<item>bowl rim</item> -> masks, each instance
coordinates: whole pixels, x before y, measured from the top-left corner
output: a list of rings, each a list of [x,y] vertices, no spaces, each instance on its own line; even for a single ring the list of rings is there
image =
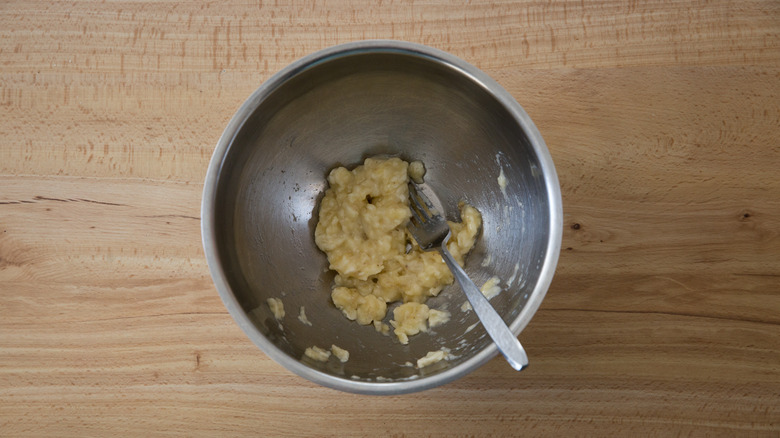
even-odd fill
[[[497,99],[528,136],[530,143],[538,157],[547,190],[550,218],[549,237],[539,279],[523,309],[509,326],[516,337],[526,327],[541,304],[549,288],[559,258],[562,235],[562,205],[559,181],[550,153],[540,133],[528,115],[511,94],[480,69],[449,53],[421,44],[395,40],[364,40],[340,44],[317,51],[295,61],[273,75],[251,94],[232,117],[219,139],[210,161],[204,183],[201,207],[201,230],[203,247],[212,279],[223,302],[229,313],[250,340],[272,359],[297,375],[326,387],[353,393],[377,395],[392,395],[414,392],[436,387],[455,380],[478,368],[498,354],[497,346],[492,342],[472,357],[449,369],[429,376],[395,382],[377,382],[357,380],[324,373],[308,366],[279,349],[258,330],[240,306],[227,280],[224,267],[216,254],[216,197],[218,180],[228,151],[233,141],[253,112],[263,101],[289,79],[324,62],[352,55],[387,52],[413,56],[446,66],[465,76]]]

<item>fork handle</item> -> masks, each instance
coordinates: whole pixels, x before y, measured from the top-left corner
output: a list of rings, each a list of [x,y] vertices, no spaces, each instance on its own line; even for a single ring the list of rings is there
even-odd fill
[[[527,355],[519,341],[492,306],[489,301],[476,286],[463,269],[455,260],[446,247],[449,236],[441,245],[441,251],[443,258],[461,287],[483,326],[486,330],[508,362],[515,370],[520,371],[528,365]]]

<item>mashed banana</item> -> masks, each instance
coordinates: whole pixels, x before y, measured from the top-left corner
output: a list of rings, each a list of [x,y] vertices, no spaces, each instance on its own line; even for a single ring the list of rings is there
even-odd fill
[[[309,358],[316,361],[323,362],[327,362],[331,355],[331,352],[322,348],[315,346],[313,346],[305,349],[304,355]]]
[[[339,359],[340,362],[344,363],[348,361],[349,359],[349,351],[345,349],[339,347],[334,344],[331,346],[331,350],[334,356]]]
[[[378,331],[386,333],[390,328],[383,322],[389,303],[402,302],[393,312],[394,319],[390,322],[398,339],[405,344],[409,337],[443,321],[441,313],[433,312],[424,304],[428,298],[439,294],[443,287],[453,282],[453,276],[437,251],[423,252],[405,228],[411,216],[408,197],[409,163],[397,158],[382,159],[368,158],[362,165],[350,171],[342,167],[334,169],[328,177],[329,186],[319,208],[319,220],[315,230],[315,243],[327,256],[331,269],[337,272],[331,296],[333,302],[347,318],[363,325],[373,324]],[[463,202],[460,207],[462,223],[449,222],[452,234],[447,248],[462,267],[465,255],[473,246],[482,221],[480,212]],[[420,166],[414,165],[414,177],[420,176]],[[412,249],[407,253],[407,243]],[[434,321],[428,321],[432,313]]]
[[[432,365],[450,357],[449,350],[444,348],[436,351],[430,351],[423,357],[417,360],[417,368],[423,368]]]
[[[283,302],[278,298],[270,298],[266,300],[269,307],[275,318],[275,319],[280,320],[285,316],[285,312]]]

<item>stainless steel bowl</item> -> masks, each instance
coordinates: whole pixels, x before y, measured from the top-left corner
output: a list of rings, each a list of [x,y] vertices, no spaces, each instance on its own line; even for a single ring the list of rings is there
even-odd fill
[[[252,341],[273,359],[295,373],[319,384],[345,391],[372,394],[399,394],[434,387],[461,377],[494,357],[498,350],[478,323],[474,313],[460,310],[466,299],[455,284],[428,302],[434,308],[447,308],[453,316],[447,324],[414,337],[408,345],[347,320],[330,300],[331,274],[326,259],[313,242],[318,202],[326,187],[326,174],[336,166],[355,166],[371,155],[390,155],[426,163],[426,182],[449,212],[456,214],[458,201],[465,200],[482,212],[484,225],[478,244],[467,259],[466,270],[478,285],[495,275],[503,280],[505,290],[491,302],[517,335],[529,323],[549,287],[559,255],[562,229],[561,193],[553,163],[540,133],[514,98],[482,71],[447,53],[421,45],[394,41],[363,41],[332,47],[305,57],[276,74],[255,91],[233,117],[218,142],[207,173],[202,202],[202,238],[211,274],[226,308]],[[343,364],[333,358],[325,364],[302,358],[308,346],[330,347],[333,343],[351,352],[350,360]],[[453,358],[421,369],[409,365],[428,352],[450,347]],[[287,316],[278,324],[265,302],[270,297],[282,298]],[[312,326],[303,323],[296,318],[302,305]],[[502,169],[508,181],[503,194],[497,181]]]

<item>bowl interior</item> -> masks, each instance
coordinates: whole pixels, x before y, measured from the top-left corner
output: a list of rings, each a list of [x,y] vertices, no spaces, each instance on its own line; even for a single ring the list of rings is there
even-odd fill
[[[336,166],[353,167],[372,155],[389,155],[426,163],[425,183],[437,194],[450,218],[457,218],[457,202],[465,200],[482,212],[484,225],[479,241],[467,260],[466,270],[479,287],[492,276],[500,277],[503,291],[491,301],[504,320],[517,326],[525,305],[534,293],[550,242],[551,206],[540,160],[531,142],[511,114],[484,86],[450,65],[436,62],[425,55],[395,50],[341,54],[324,59],[292,72],[259,102],[232,139],[220,165],[214,200],[214,247],[233,296],[259,332],[292,360],[301,360],[307,347],[337,345],[350,351],[350,360],[344,364],[332,359],[325,363],[303,359],[304,364],[332,376],[365,381],[395,381],[429,376],[456,367],[492,344],[473,312],[460,310],[465,298],[457,285],[447,287],[438,297],[428,300],[429,307],[448,310],[452,315],[449,323],[413,337],[408,345],[401,345],[392,334],[384,337],[371,326],[361,326],[346,319],[330,300],[332,278],[325,255],[316,248],[313,238],[318,202],[326,187],[326,174]],[[419,358],[443,347],[451,349],[452,359],[419,370],[411,365]],[[281,298],[287,314],[279,324],[265,303],[270,297]],[[297,317],[302,306],[312,326],[305,325]],[[508,182],[503,193],[497,181],[502,170]],[[524,315],[523,327],[532,315]]]

